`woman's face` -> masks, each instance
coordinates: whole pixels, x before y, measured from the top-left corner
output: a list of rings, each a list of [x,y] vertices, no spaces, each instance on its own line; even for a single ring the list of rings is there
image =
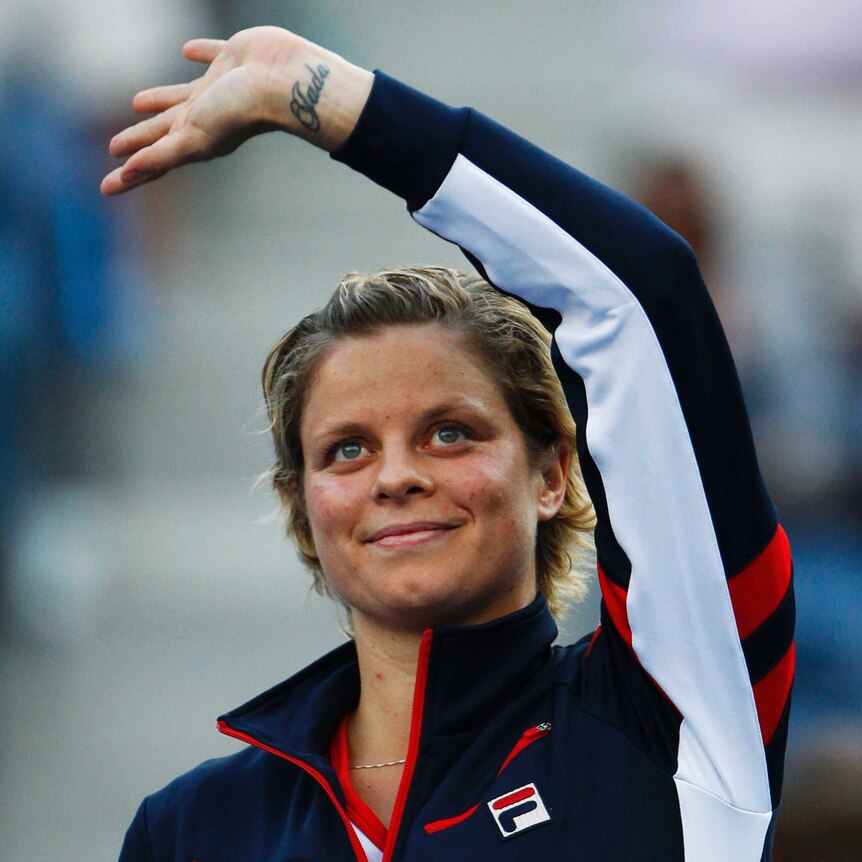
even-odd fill
[[[565,487],[566,452],[542,469],[531,466],[525,441],[499,388],[456,333],[435,324],[388,326],[373,334],[340,341],[325,354],[313,376],[305,402],[300,429],[305,466],[304,487],[307,510],[317,553],[331,588],[353,611],[357,627],[362,617],[388,627],[415,630],[431,625],[480,623],[525,606],[534,598],[536,587],[534,553],[537,522],[552,517],[559,508]]]

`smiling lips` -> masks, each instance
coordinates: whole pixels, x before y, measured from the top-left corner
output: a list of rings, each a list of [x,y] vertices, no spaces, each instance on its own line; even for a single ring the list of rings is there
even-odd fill
[[[403,524],[396,524],[385,527],[373,533],[367,541],[379,547],[390,548],[397,548],[415,546],[437,538],[458,525],[436,522],[423,521]]]

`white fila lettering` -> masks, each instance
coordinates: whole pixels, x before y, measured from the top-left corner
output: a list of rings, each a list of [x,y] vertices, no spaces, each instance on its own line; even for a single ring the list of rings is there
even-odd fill
[[[550,816],[540,796],[536,785],[532,783],[511,791],[488,802],[489,809],[504,839],[509,838],[535,826],[551,820]]]

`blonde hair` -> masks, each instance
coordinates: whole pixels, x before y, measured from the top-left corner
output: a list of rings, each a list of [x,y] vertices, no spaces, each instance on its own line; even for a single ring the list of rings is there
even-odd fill
[[[576,429],[551,360],[549,333],[522,303],[499,292],[477,275],[440,267],[383,270],[370,275],[346,274],[324,307],[304,318],[281,338],[268,355],[262,371],[262,382],[276,458],[268,474],[286,520],[286,531],[313,575],[315,588],[322,594],[333,596],[315,548],[303,494],[303,456],[299,434],[304,397],[316,368],[329,347],[345,338],[371,334],[385,326],[437,323],[459,334],[484,364],[486,371],[499,387],[526,442],[532,465],[541,465],[564,443],[571,453],[564,497],[560,510],[552,519],[538,524],[535,556],[538,587],[552,613],[559,619],[568,604],[584,598],[587,580],[583,561],[591,547],[595,516],[581,476],[576,453]]]

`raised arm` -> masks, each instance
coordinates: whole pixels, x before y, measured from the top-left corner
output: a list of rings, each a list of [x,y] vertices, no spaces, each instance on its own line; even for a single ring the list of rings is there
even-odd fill
[[[627,654],[648,674],[658,695],[642,708],[652,744],[673,743],[661,758],[676,777],[683,815],[705,846],[719,846],[729,810],[749,811],[750,847],[761,845],[778,797],[793,660],[793,601],[788,544],[762,482],[733,361],[693,255],[683,240],[640,207],[471,110],[446,107],[379,74],[355,132],[334,155],[406,199],[415,220],[441,236],[457,243],[497,287],[526,301],[555,333],[556,365],[580,430],[579,451],[586,482],[597,511],[596,539],[603,596],[603,630],[593,649],[622,671],[617,681],[642,692],[643,674],[626,672]],[[622,722],[627,708],[608,708]],[[714,858],[693,850],[692,858]]]

